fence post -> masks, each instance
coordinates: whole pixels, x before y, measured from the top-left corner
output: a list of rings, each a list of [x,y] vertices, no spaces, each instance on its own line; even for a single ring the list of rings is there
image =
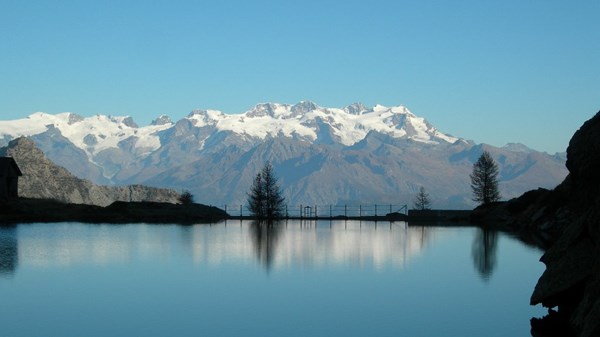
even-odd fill
[[[377,216],[377,204],[375,204],[375,216]]]
[[[286,218],[289,218],[288,209],[288,205],[286,204],[285,206]]]
[[[329,217],[332,218],[332,206],[330,203],[329,207],[330,213],[329,211],[330,215]]]
[[[227,209],[227,205],[224,205],[224,210],[228,215]]]
[[[362,205],[359,205],[359,217],[362,217]]]
[[[345,203],[344,208],[344,216],[347,217],[347,206]]]
[[[315,212],[314,210],[315,218],[318,218],[318,212],[317,205],[313,206],[315,207]]]
[[[300,217],[302,220],[303,216],[303,208],[301,203],[300,205]]]
[[[243,207],[244,206],[240,205],[240,217],[243,217]]]

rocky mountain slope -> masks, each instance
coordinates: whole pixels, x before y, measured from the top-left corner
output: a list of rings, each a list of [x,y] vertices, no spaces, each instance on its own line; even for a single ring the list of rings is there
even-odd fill
[[[70,113],[54,115],[36,113],[22,120],[0,121],[0,146],[21,135],[30,136],[49,158],[78,176],[100,184],[139,184],[191,190],[199,202],[218,205],[243,203],[253,176],[267,161],[271,161],[290,204],[410,203],[420,186],[424,186],[432,198],[434,207],[460,208],[473,207],[468,179],[474,161],[485,148],[499,161],[501,190],[506,198],[514,197],[529,189],[539,187],[552,188],[566,176],[564,154],[549,155],[515,144],[500,148],[475,143],[443,133],[404,107],[366,107],[359,103],[341,109],[320,107],[314,103],[305,101],[294,105],[271,103],[258,104],[246,113],[232,115],[213,110],[196,110],[177,122],[163,115],[148,126],[140,127],[129,117],[94,116],[86,118]]]
[[[23,174],[19,181],[19,196],[29,198],[53,199],[69,203],[106,206],[116,201],[145,201],[168,202],[176,203],[179,194],[173,190],[154,188],[139,185],[121,186],[100,186],[86,180],[78,178],[62,167],[58,166],[48,159],[32,140],[25,138],[19,138],[10,142],[8,146],[0,149],[0,156],[12,156],[19,166]]]

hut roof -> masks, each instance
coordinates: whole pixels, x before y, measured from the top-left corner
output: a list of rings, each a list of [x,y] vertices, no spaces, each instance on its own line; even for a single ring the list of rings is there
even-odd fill
[[[14,159],[11,157],[0,157],[0,176],[22,176],[22,173]]]

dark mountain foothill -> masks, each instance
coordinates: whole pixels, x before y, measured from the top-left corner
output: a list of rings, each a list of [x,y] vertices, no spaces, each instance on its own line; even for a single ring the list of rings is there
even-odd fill
[[[173,190],[140,185],[118,186],[104,186],[94,184],[87,180],[78,178],[65,169],[50,161],[31,139],[19,138],[10,142],[6,148],[0,148],[0,156],[9,156],[13,158],[22,173],[18,181],[18,198],[10,198],[0,201],[0,224],[27,222],[50,222],[73,221],[97,223],[192,223],[215,222],[226,218],[227,214],[222,209],[198,204],[178,204],[180,194]]]
[[[600,111],[594,117],[586,122],[573,136],[568,147],[566,164],[569,174],[561,184],[553,190],[541,189],[525,193],[521,197],[475,210],[473,214],[473,220],[483,226],[503,228],[525,233],[535,233],[536,241],[547,249],[541,260],[546,266],[546,270],[540,278],[531,297],[531,305],[541,304],[552,309],[547,317],[532,319],[532,335],[537,336],[576,336],[587,337],[600,336]]]

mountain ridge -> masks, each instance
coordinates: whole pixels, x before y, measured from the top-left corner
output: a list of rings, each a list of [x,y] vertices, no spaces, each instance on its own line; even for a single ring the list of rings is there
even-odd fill
[[[260,103],[242,114],[228,115],[216,110],[194,110],[186,117],[174,122],[167,116],[160,116],[151,125],[140,127],[130,118],[98,115],[86,118],[70,113],[53,115],[36,112],[24,120],[0,121],[0,146],[18,136],[30,136],[47,156],[80,177],[102,184],[139,184],[191,190],[201,202],[209,204],[244,203],[246,191],[254,174],[267,161],[271,161],[280,177],[284,191],[290,203],[324,204],[370,202],[410,203],[419,186],[425,186],[434,199],[434,207],[464,208],[472,206],[468,177],[474,161],[483,149],[490,150],[500,164],[505,197],[515,196],[529,189],[540,187],[552,188],[566,176],[564,154],[550,155],[532,150],[521,144],[509,144],[501,148],[480,144],[441,132],[425,119],[414,114],[404,106],[386,107],[379,105],[368,107],[358,103],[342,108],[325,108],[307,100],[296,104]]]

